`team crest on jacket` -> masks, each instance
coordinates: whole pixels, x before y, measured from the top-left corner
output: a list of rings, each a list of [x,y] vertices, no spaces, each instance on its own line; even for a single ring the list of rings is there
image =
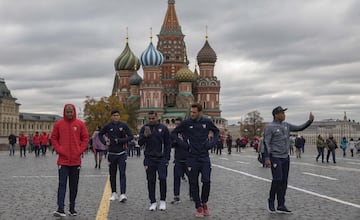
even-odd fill
[[[77,131],[77,127],[75,125],[73,128],[74,131]]]
[[[162,132],[162,128],[159,128],[158,131],[160,134]]]
[[[123,131],[123,128],[121,127],[118,129],[121,131]]]
[[[202,127],[205,128],[206,128],[206,124],[202,124]]]

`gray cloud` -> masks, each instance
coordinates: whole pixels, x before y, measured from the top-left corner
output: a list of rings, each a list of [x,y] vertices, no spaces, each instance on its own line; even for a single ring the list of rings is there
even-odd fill
[[[360,2],[355,0],[333,1],[322,0],[310,1],[262,1],[234,0],[214,1],[199,0],[195,1],[176,1],[176,12],[184,34],[191,69],[194,69],[196,55],[203,45],[205,38],[205,28],[207,24],[210,44],[217,53],[216,75],[221,81],[221,104],[222,116],[228,119],[230,124],[235,123],[248,112],[258,110],[266,121],[272,120],[271,109],[278,105],[288,106],[287,119],[291,122],[303,122],[312,110],[318,120],[329,118],[342,118],[345,110],[349,118],[360,120],[360,89],[359,85],[360,55],[360,27]],[[35,112],[62,113],[63,103],[72,102],[81,108],[86,96],[97,98],[110,95],[115,71],[112,63],[122,51],[125,45],[126,30],[128,27],[129,43],[130,47],[137,56],[148,46],[151,27],[155,45],[167,8],[167,0],[146,1],[142,0],[123,1],[109,0],[102,2],[96,0],[60,1],[47,1],[43,0],[25,1],[2,0],[0,8],[0,77],[4,77],[8,87],[21,104],[21,112]]]

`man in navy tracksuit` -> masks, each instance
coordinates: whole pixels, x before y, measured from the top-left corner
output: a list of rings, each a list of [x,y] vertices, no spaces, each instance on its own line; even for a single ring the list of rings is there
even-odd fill
[[[295,125],[285,122],[285,112],[287,108],[283,109],[280,105],[279,107],[274,108],[272,112],[273,118],[274,120],[266,126],[264,133],[264,140],[265,150],[264,154],[266,167],[271,167],[272,177],[273,179],[271,185],[268,202],[268,211],[271,213],[279,212],[277,213],[291,213],[285,205],[285,196],[287,187],[289,170],[290,165],[289,150],[289,136],[291,131],[301,131],[305,129],[310,126],[314,119],[313,115],[310,111],[309,120],[301,125]],[[277,197],[278,205],[276,211],[274,202],[276,196]]]
[[[174,158],[174,200],[170,203],[175,204],[180,202],[180,187],[181,179],[185,173],[189,179],[189,172],[187,168],[187,160],[189,153],[189,145],[184,140],[184,138],[182,134],[178,134],[177,136],[172,136],[172,146],[175,149]],[[178,125],[181,123],[182,119],[180,118],[176,118],[175,120],[175,124]],[[190,198],[192,197],[191,196],[190,192],[189,193]],[[190,187],[189,185],[189,191],[190,191]]]
[[[189,178],[191,190],[191,194],[195,203],[196,212],[195,217],[202,217],[205,215],[210,215],[207,203],[210,191],[211,164],[208,150],[209,150],[216,144],[219,139],[219,130],[210,119],[202,117],[202,106],[199,104],[191,104],[191,118],[182,121],[172,132],[173,137],[181,133],[184,137],[184,140],[189,144],[189,156],[187,162],[189,173]],[[202,190],[200,199],[199,192],[199,186],[198,179],[201,172]],[[213,134],[213,138],[209,142],[208,136],[211,131]]]
[[[111,117],[112,121],[104,126],[98,134],[99,139],[103,144],[108,146],[108,154],[109,168],[110,180],[112,192],[110,199],[112,201],[117,199],[116,186],[116,179],[117,169],[119,169],[120,185],[120,194],[119,201],[124,203],[127,199],[126,192],[126,162],[127,158],[126,149],[127,143],[133,139],[132,133],[127,124],[120,122],[120,112],[117,110],[113,110],[111,113]],[[104,138],[104,134],[106,134],[108,138],[108,143]]]
[[[159,209],[163,211],[166,210],[166,197],[167,185],[166,181],[167,175],[167,169],[170,158],[171,146],[171,141],[169,131],[167,127],[163,124],[159,123],[157,113],[153,111],[149,111],[148,116],[149,122],[142,127],[140,131],[139,136],[138,144],[141,146],[145,146],[144,155],[144,165],[146,172],[147,177],[149,198],[151,203],[149,210],[154,211],[157,209],[156,196],[155,198],[156,176],[156,171],[159,175],[160,189],[160,200]]]

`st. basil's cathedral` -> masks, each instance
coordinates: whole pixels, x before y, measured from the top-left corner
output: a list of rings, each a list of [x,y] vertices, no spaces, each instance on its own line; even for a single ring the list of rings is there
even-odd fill
[[[170,128],[174,128],[174,121],[176,117],[186,118],[190,116],[190,106],[194,103],[200,103],[203,108],[203,115],[212,119],[219,128],[223,130],[226,125],[226,120],[221,117],[220,103],[219,96],[221,87],[220,82],[214,74],[214,69],[217,58],[216,53],[211,47],[206,36],[204,45],[197,54],[197,60],[199,71],[195,68],[194,72],[188,68],[188,64],[186,48],[183,34],[176,14],[175,5],[175,0],[168,0],[168,7],[160,33],[158,35],[158,42],[155,49],[151,37],[149,46],[143,51],[139,59],[131,50],[127,38],[125,47],[121,54],[117,57],[114,63],[116,73],[112,90],[112,94],[118,97],[121,103],[130,104],[137,109],[137,125],[139,129],[147,120],[147,113],[150,111],[156,111],[160,120]],[[143,79],[137,72],[140,68],[142,65],[143,73]]]

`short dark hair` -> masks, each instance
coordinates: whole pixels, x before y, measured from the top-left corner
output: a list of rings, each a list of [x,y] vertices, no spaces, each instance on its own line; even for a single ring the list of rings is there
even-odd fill
[[[178,117],[174,119],[176,120],[174,121],[182,121],[182,117]]]
[[[197,108],[197,109],[200,113],[202,111],[202,107],[199,103],[195,103],[191,105],[191,108]]]
[[[116,113],[120,114],[119,110],[115,109],[111,111],[111,115],[112,115]]]
[[[157,116],[157,113],[154,111],[150,111],[149,110],[148,115],[153,115]]]

